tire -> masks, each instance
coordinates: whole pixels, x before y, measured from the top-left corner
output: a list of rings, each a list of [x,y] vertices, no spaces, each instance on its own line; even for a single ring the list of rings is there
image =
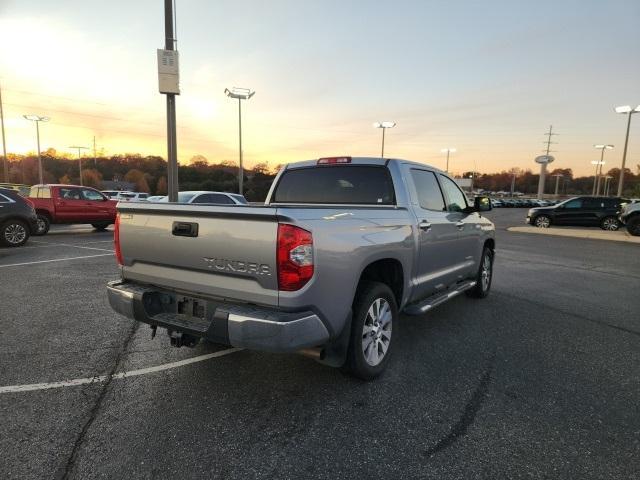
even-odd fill
[[[97,230],[98,231],[103,231],[111,224],[108,222],[100,222],[96,223],[92,223],[93,228]]]
[[[627,230],[630,235],[635,236],[640,236],[640,215],[635,215],[635,216],[627,220],[626,225]]]
[[[33,236],[43,236],[47,234],[50,228],[51,221],[48,215],[37,213],[37,230],[33,232]]]
[[[11,247],[18,247],[24,245],[27,241],[30,235],[30,230],[28,226],[24,221],[16,219],[5,221],[0,228],[0,245]]]
[[[616,231],[619,229],[620,225],[618,219],[612,216],[609,216],[604,218],[601,222],[600,227],[604,230],[612,231]]]
[[[549,228],[551,224],[551,219],[549,216],[545,215],[538,215],[538,216],[534,218],[534,226],[535,226],[539,228]]]
[[[472,288],[466,291],[466,293],[469,297],[476,298],[483,298],[487,297],[490,291],[492,282],[494,257],[494,252],[489,247],[485,246],[483,252],[480,264],[476,278],[476,285]]]
[[[358,288],[353,305],[353,312],[350,338],[346,362],[344,368],[349,374],[364,380],[371,380],[378,376],[385,370],[393,350],[393,339],[397,336],[398,310],[394,294],[386,284],[375,282],[363,282]]]

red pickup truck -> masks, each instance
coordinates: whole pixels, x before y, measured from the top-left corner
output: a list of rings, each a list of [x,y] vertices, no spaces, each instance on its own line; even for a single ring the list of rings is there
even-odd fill
[[[34,204],[38,220],[38,227],[34,235],[45,235],[48,231],[51,224],[91,224],[96,230],[103,230],[115,222],[117,201],[113,201],[97,190],[89,187],[55,184],[37,185],[32,186],[28,197]]]

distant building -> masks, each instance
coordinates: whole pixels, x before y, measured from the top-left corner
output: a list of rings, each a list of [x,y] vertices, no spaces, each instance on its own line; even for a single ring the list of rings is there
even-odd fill
[[[114,190],[131,191],[135,191],[135,184],[131,182],[117,180],[107,181],[102,180],[102,190]]]

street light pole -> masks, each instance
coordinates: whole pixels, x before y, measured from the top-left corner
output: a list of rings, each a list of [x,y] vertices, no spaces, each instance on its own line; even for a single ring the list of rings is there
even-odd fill
[[[457,151],[456,148],[444,148],[446,149],[441,149],[441,153],[446,153],[446,173],[449,173],[449,163],[450,153],[454,153]]]
[[[599,197],[600,193],[600,188],[602,172],[602,167],[605,163],[603,159],[605,150],[610,150],[614,148],[614,145],[603,144],[598,145],[594,145],[594,148],[601,150],[601,156],[597,166],[596,167],[596,178],[594,181],[594,195]],[[600,173],[598,175],[598,165],[600,169]]]
[[[242,135],[242,120],[241,105],[242,100],[248,100],[256,93],[247,88],[234,87],[231,89],[225,89],[225,94],[229,97],[238,100],[239,135],[239,194],[243,196],[243,179],[244,175],[243,162]]]
[[[43,170],[40,146],[39,123],[42,122],[46,122],[50,120],[50,118],[45,116],[31,115],[22,115],[26,119],[35,122],[36,126],[37,144],[38,161],[39,173],[39,184],[43,184]]]
[[[564,175],[562,174],[555,174],[552,176],[556,178],[555,191],[555,196],[557,199],[558,195],[559,184],[559,180],[562,176],[563,179]]]
[[[619,177],[617,196],[620,197],[622,196],[624,180],[624,171],[625,167],[629,136],[631,118],[632,114],[640,112],[640,104],[634,109],[627,105],[625,106],[619,106],[614,109],[616,113],[627,114],[628,119],[623,153],[622,164]]]
[[[378,128],[382,129],[382,141],[381,154],[381,158],[384,158],[385,135],[385,130],[389,128],[393,128],[396,124],[395,122],[389,121],[383,121],[381,122],[375,122],[373,125],[374,128]]]
[[[82,168],[81,151],[84,149],[88,150],[88,147],[80,146],[71,146],[68,148],[77,149],[78,151],[79,172],[79,182],[82,187],[83,185],[82,172]]]

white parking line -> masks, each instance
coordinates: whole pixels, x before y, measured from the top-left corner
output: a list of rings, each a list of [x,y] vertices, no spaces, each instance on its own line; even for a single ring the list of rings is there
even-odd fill
[[[73,260],[99,257],[106,256],[110,256],[114,253],[103,253],[105,254],[100,254],[84,256],[76,257],[69,257],[57,259],[44,260],[38,261],[27,262],[17,263],[12,264],[0,265],[0,268],[5,268],[19,266],[23,266],[37,264],[55,262],[61,262],[59,261]]]
[[[124,372],[117,373],[111,376],[112,379],[120,379],[168,370],[224,356],[244,349],[240,348],[230,348],[223,350],[187,359],[151,367]],[[101,376],[89,377],[57,382],[17,385],[0,387],[0,394],[7,393],[16,393],[75,386],[94,383],[100,383],[106,381],[110,378],[109,375],[99,375]]]

